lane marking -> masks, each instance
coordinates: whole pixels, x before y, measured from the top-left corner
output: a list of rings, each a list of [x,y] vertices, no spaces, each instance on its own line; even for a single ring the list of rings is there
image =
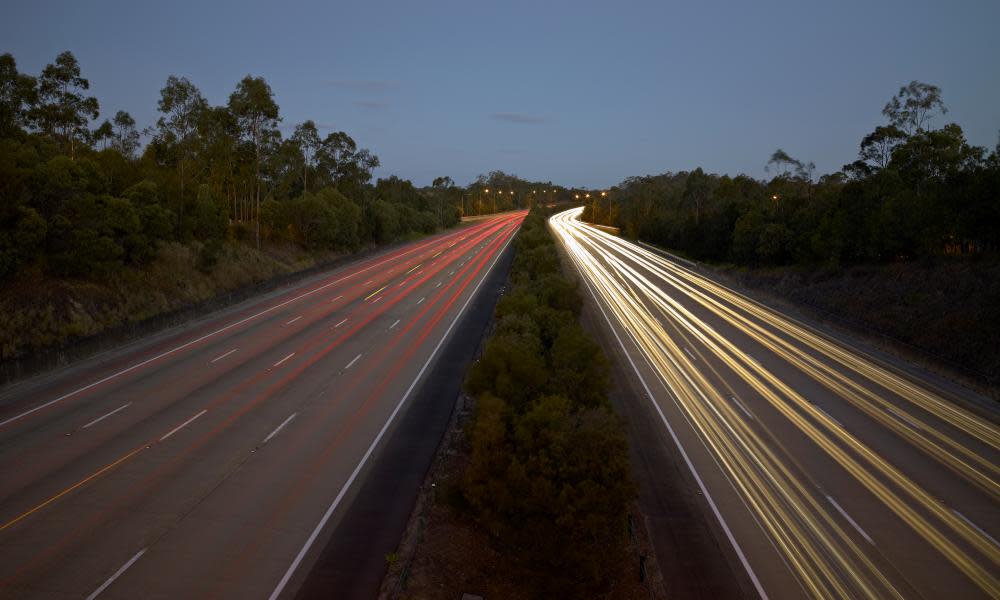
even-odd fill
[[[127,403],[116,409],[88,423],[81,428],[84,429],[88,428],[113,415],[130,406],[133,402],[127,402]]]
[[[432,256],[432,258],[436,258],[441,255],[443,251],[439,251],[439,252]]]
[[[335,328],[338,328],[348,321],[348,318],[345,318],[340,322],[335,325]]]
[[[389,328],[390,330],[394,328],[400,323],[400,319],[397,319]]]
[[[99,587],[86,598],[86,600],[94,600],[141,557],[148,549],[144,548],[139,551],[121,567],[108,579]]]
[[[372,281],[374,280],[369,280],[362,285],[364,285],[366,286],[374,282]]]
[[[442,284],[443,283],[439,281],[435,286],[435,289],[441,286]]]
[[[866,539],[870,544],[875,545],[874,541],[872,539],[854,520],[831,496],[827,495],[827,499],[842,516]]]
[[[913,428],[918,430],[922,429],[921,425],[904,413],[895,409],[891,409],[890,412]]]
[[[697,358],[688,347],[684,347],[684,350],[693,361],[697,361]]]
[[[210,363],[214,364],[216,362],[223,359],[232,354],[238,351],[238,350],[239,349],[235,348],[211,360]]]
[[[294,356],[296,352],[293,352],[288,355],[280,360],[272,366],[272,368],[277,367]]]
[[[4,524],[0,529],[0,531],[3,531],[56,501],[62,497],[81,487],[87,483],[119,465],[138,453],[148,448],[148,446],[143,445],[131,451],[87,477],[73,485],[67,488],[38,505]]]
[[[262,445],[267,443],[276,435],[290,422],[297,416],[297,411],[288,417],[279,425],[262,441]]]
[[[813,404],[814,408],[820,412],[824,415],[830,420],[838,426],[843,429],[843,424],[833,417],[825,410],[817,405]]]
[[[302,315],[300,315],[296,317],[285,323],[287,324],[284,325],[289,325],[293,323],[294,323],[302,318]]]
[[[367,301],[372,297],[384,290],[386,286],[383,286],[369,295],[363,300]]]
[[[733,548],[756,590],[762,600],[769,600],[767,594],[749,563],[747,558],[712,497],[658,403],[654,399],[653,394],[627,349],[588,280],[583,278],[592,297],[603,315],[618,343],[646,391],[646,395],[657,412],[675,444],[680,451],[688,468],[694,477],[703,495]]]
[[[271,594],[268,600],[276,600],[284,590],[292,576],[331,517],[392,423],[406,401],[422,377],[455,326],[461,318],[497,262],[516,235],[515,231],[494,258],[489,268],[484,271],[484,275],[460,309],[440,340],[409,386],[353,471],[316,526]]]
[[[425,297],[421,297],[416,304],[418,305],[422,303],[425,299]]]
[[[455,273],[455,271],[453,270],[448,274],[451,276],[453,276]]]
[[[981,534],[996,546],[1000,546],[1000,543],[984,530],[977,525],[963,514],[956,509],[952,508],[952,512],[962,520]]]
[[[746,414],[748,418],[753,419],[753,415],[752,415],[741,401],[735,396],[729,396],[733,402]]]
[[[125,374],[219,334],[286,306],[291,303],[306,297],[391,261],[395,260],[399,257],[431,243],[433,240],[416,247],[397,256],[392,256],[334,280],[282,302],[209,333],[114,373],[12,417],[0,422],[0,428],[45,408]]]
[[[422,263],[415,266],[406,272],[406,274],[410,274],[411,273],[415,270],[420,267]]]
[[[362,356],[362,354],[358,354],[355,358],[350,361],[344,368],[344,371],[348,369],[356,363]]]
[[[331,303],[335,302],[340,299],[343,298],[343,295],[338,295],[337,297],[332,299],[331,302]]]
[[[203,410],[175,428],[160,438],[159,443],[164,441],[206,413],[208,409],[203,409]]]

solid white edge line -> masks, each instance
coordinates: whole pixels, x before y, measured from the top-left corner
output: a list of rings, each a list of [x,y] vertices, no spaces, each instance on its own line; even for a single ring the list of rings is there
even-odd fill
[[[834,507],[870,544],[875,545],[874,541],[872,539],[865,531],[831,496],[827,495],[827,499]]]
[[[272,368],[280,366],[282,364],[291,358],[295,355],[295,352],[291,353],[280,360],[273,365]]]
[[[475,287],[469,297],[463,305],[402,397],[335,498],[298,553],[290,566],[269,597],[269,600],[275,600],[281,593],[326,524],[369,458],[432,361],[471,302],[476,296],[480,287],[486,280],[492,269],[516,235],[516,231],[508,240],[485,272],[483,277]]]
[[[235,348],[211,360],[210,363],[213,364],[222,359],[232,354],[238,350],[238,348]]]
[[[148,548],[144,548],[139,551],[98,588],[87,597],[86,600],[94,600],[141,557]]]
[[[305,297],[309,296],[392,260],[390,257],[369,266],[308,291],[240,320],[169,350],[100,379],[26,411],[0,422],[0,428],[31,414],[87,390],[191,346],[214,336],[276,310]]]
[[[279,425],[262,441],[262,445],[267,443],[276,435],[291,421],[297,416],[297,411],[288,417]]]
[[[175,428],[160,438],[159,443],[164,441],[206,413],[208,409],[203,409],[203,410]]]
[[[362,354],[358,354],[355,358],[350,361],[344,368],[344,371],[348,369],[356,363],[362,356]]]
[[[82,426],[82,430],[88,428],[113,415],[126,408],[132,404],[131,400],[125,404],[98,418]]]
[[[737,541],[689,457],[660,407],[653,398],[653,394],[611,322],[606,312],[598,299],[585,275],[581,274],[581,278],[587,286],[590,293],[605,319],[625,355],[642,384],[651,403],[654,407],[668,431],[675,444],[680,451],[688,468],[694,477],[702,493],[732,546],[758,593],[763,600],[768,600],[768,596],[759,581],[748,561],[741,547]]]

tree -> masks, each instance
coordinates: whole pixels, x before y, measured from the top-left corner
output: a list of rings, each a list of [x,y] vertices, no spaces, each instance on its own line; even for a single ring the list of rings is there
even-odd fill
[[[202,114],[208,107],[208,103],[197,88],[187,78],[170,75],[160,93],[160,98],[158,102],[158,110],[163,114],[157,121],[158,132],[156,142],[172,155],[178,167],[180,178],[180,192],[177,215],[179,228],[184,218],[185,192],[186,175],[185,168],[193,152],[197,134],[197,126]]]
[[[297,144],[302,154],[303,162],[302,176],[303,182],[303,192],[308,194],[308,170],[312,168],[317,152],[320,148],[322,143],[315,124],[312,120],[308,120],[296,126],[291,139]]]
[[[103,143],[102,149],[106,149],[108,145],[108,141],[112,139],[114,132],[111,123],[106,119],[90,134],[90,138],[93,143]]]
[[[81,76],[80,66],[72,53],[67,50],[58,55],[54,63],[47,65],[43,70],[38,81],[38,93],[39,103],[33,108],[33,117],[43,133],[57,138],[69,152],[71,159],[75,159],[75,149],[77,141],[86,138],[89,132],[86,124],[99,116],[99,105],[96,98],[82,95],[89,87],[89,81]]]
[[[864,166],[858,165],[851,170],[859,170],[863,174],[884,169],[888,166],[892,158],[892,151],[907,138],[907,134],[895,125],[877,126],[874,131],[863,138],[860,144],[859,160]]]
[[[228,107],[237,120],[242,138],[253,147],[254,155],[254,175],[256,187],[254,201],[256,205],[255,234],[257,247],[260,247],[259,211],[261,198],[261,184],[260,171],[261,159],[265,144],[278,135],[276,128],[280,120],[278,107],[274,100],[271,88],[263,78],[247,75],[238,84],[236,90],[230,95]]]
[[[903,131],[908,135],[924,130],[924,127],[938,110],[941,114],[947,114],[947,109],[941,99],[941,91],[939,87],[913,80],[907,85],[900,88],[898,93],[885,105],[882,112],[889,120],[891,124]]]
[[[685,183],[685,188],[683,194],[683,198],[686,203],[694,205],[694,217],[695,225],[699,224],[702,208],[709,196],[711,180],[700,167],[689,174]]]
[[[135,121],[127,111],[119,110],[115,115],[113,121],[113,125],[112,146],[126,158],[130,159],[134,158],[135,153],[139,146],[140,135],[136,127]]]
[[[0,138],[7,137],[27,126],[29,119],[29,110],[37,101],[36,79],[27,75],[21,74],[17,71],[15,58],[10,54],[6,53],[0,56]]]

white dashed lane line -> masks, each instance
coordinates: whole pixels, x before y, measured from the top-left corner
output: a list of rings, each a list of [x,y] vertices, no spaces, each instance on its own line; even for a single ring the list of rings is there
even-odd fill
[[[210,363],[214,363],[225,358],[230,355],[236,352],[238,349],[235,348],[211,360]]]
[[[96,419],[86,424],[81,428],[85,429],[92,426],[130,406],[133,403],[129,402]]]
[[[295,355],[294,351],[274,364],[273,367],[277,367],[279,366],[291,358]]]

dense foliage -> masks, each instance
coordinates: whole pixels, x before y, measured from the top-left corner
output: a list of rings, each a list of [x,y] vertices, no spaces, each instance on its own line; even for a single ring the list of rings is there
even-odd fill
[[[477,520],[502,544],[510,548],[554,590],[593,589],[604,581],[615,561],[605,560],[624,544],[626,510],[634,492],[622,425],[611,410],[607,396],[609,381],[608,364],[599,346],[586,335],[577,321],[581,302],[575,286],[562,277],[557,253],[540,211],[531,212],[518,236],[510,289],[496,307],[496,330],[469,375],[466,388],[478,398],[477,413],[470,427],[471,463],[463,477],[462,493]]]
[[[707,174],[703,170],[630,178],[604,196],[594,195],[583,218],[622,227],[624,234],[678,250],[696,258],[752,266],[797,264],[838,266],[896,261],[952,254],[976,255],[995,254],[1000,248],[1000,145],[991,153],[968,144],[960,127],[954,123],[930,130],[931,120],[946,112],[938,87],[913,81],[890,100],[882,111],[888,121],[861,140],[858,160],[836,173],[813,180],[813,164],[799,161],[778,149],[766,166],[775,177],[763,182],[743,175],[735,177]]]
[[[102,280],[125,267],[150,263],[165,242],[198,243],[203,269],[211,269],[224,243],[244,240],[255,245],[294,243],[307,250],[352,250],[366,243],[391,241],[411,233],[423,233],[454,224],[460,216],[462,195],[448,178],[440,178],[432,188],[419,190],[410,182],[393,177],[371,184],[372,171],[380,161],[343,132],[332,132],[322,138],[312,120],[296,125],[291,136],[284,138],[279,128],[281,117],[269,85],[263,78],[248,76],[240,81],[224,106],[211,106],[189,79],[170,75],[161,91],[157,107],[161,115],[153,127],[141,131],[125,110],[98,124],[100,109],[73,53],[63,52],[36,77],[20,73],[11,54],[0,55],[0,281],[28,273]]]

